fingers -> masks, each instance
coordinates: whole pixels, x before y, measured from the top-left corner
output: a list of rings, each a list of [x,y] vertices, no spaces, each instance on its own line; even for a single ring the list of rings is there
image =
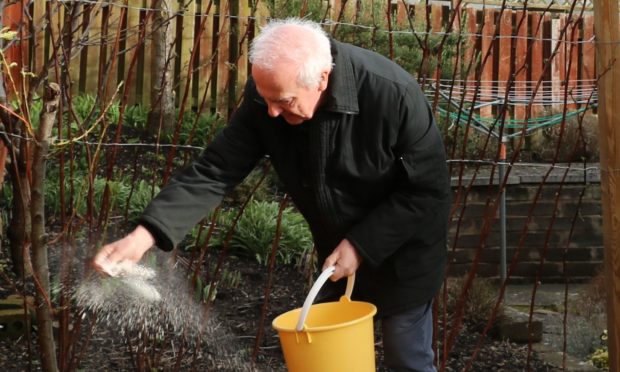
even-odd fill
[[[94,267],[97,271],[106,273],[110,275],[114,276],[114,270],[121,262],[134,263],[138,263],[146,251],[152,247],[155,241],[152,235],[143,226],[138,226],[135,230],[123,238],[119,240],[103,246],[94,258],[92,262]]]
[[[122,260],[127,258],[127,254],[129,250],[127,246],[126,238],[121,239],[121,240],[108,244],[101,248],[101,249],[95,257],[93,261],[97,264],[104,263],[112,264],[116,264]]]
[[[338,252],[334,252],[329,256],[327,257],[322,268],[322,272],[331,266],[336,266],[339,256]]]
[[[102,271],[104,265],[108,262],[108,258],[111,253],[113,249],[110,245],[103,246],[95,256],[92,261],[94,268],[99,271]]]
[[[104,273],[111,276],[115,276],[119,273],[116,269],[120,260],[119,255],[114,253],[118,250],[113,243],[105,246],[101,248],[101,249],[94,258],[92,262],[94,269],[100,273]]]
[[[330,276],[330,280],[335,281],[339,280],[344,277],[347,277],[354,274],[358,268],[361,262],[361,258],[352,244],[348,240],[344,239],[334,250],[331,255],[326,258],[323,266],[323,270],[331,266],[335,266],[335,270],[332,276]]]
[[[102,247],[93,260],[93,267],[98,271],[115,277],[121,271],[123,263],[131,264],[136,263],[139,261],[142,255],[136,251],[135,246],[126,238]]]
[[[356,271],[357,267],[355,267],[355,268],[342,260],[339,260],[335,265],[335,269],[334,274],[329,278],[333,281],[336,281],[354,274]]]
[[[323,271],[332,266],[336,267],[334,273],[330,276],[330,280],[335,282],[336,281],[343,277],[342,270],[342,268],[338,266],[338,261],[340,256],[338,252],[336,251],[330,255],[325,261],[322,269]]]
[[[335,268],[334,273],[330,276],[330,280],[335,282],[336,281],[354,274],[356,270],[352,268],[352,267],[342,263],[344,261],[340,260],[334,264],[325,266],[325,270],[327,267],[334,266]]]
[[[116,242],[111,244],[111,248],[107,257],[106,258],[107,262],[115,265],[125,260],[128,260],[136,262],[139,261],[134,259],[133,254],[133,245],[129,239],[126,237]]]

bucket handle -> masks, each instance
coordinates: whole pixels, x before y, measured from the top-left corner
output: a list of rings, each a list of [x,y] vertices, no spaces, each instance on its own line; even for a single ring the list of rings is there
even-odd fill
[[[319,291],[327,280],[335,271],[335,266],[330,266],[321,273],[311,288],[304,302],[300,316],[296,328],[298,332],[302,331],[309,311]],[[355,280],[355,274],[353,274],[349,276],[348,275],[346,288],[344,296],[345,297],[350,300]]]

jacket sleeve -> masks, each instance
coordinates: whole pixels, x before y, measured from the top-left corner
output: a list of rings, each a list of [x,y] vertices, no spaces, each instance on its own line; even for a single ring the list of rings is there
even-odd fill
[[[444,252],[425,252],[434,249],[446,249],[445,244],[450,206],[450,187],[444,147],[439,130],[435,123],[429,106],[418,84],[410,84],[409,88],[402,97],[396,117],[398,129],[395,150],[396,158],[397,180],[391,192],[376,207],[348,232],[346,237],[358,250],[365,260],[372,266],[378,266],[402,247],[419,250],[418,254],[409,252],[404,255],[443,257]]]
[[[220,203],[225,194],[244,179],[264,153],[255,133],[255,128],[251,122],[250,106],[247,102],[252,98],[245,97],[244,101],[232,117],[228,126],[220,132],[199,158],[175,176],[171,180],[150,203],[142,214],[139,223],[146,227],[154,236],[158,247],[164,250],[170,250],[180,242],[191,228],[195,225]]]

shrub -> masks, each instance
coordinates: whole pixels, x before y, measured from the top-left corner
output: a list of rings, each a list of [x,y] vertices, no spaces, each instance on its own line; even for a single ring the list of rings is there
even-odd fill
[[[481,331],[486,327],[488,320],[491,316],[497,300],[498,289],[488,279],[482,278],[476,278],[469,289],[467,295],[464,305],[463,314],[463,323],[472,328],[472,330]],[[465,278],[451,278],[447,280],[448,290],[448,296],[446,306],[447,313],[451,317],[456,313],[458,301],[462,293],[465,282]],[[496,315],[494,325],[501,316],[503,312],[501,306]]]
[[[601,314],[605,316],[607,303],[607,294],[605,284],[606,279],[603,271],[601,271],[587,283],[584,286],[583,290],[579,292],[579,296],[573,304],[571,311],[580,316],[587,318],[588,320],[592,320],[592,318],[598,318]]]
[[[599,161],[599,144],[597,116],[589,112],[576,115],[574,111],[569,110],[564,124],[560,123],[546,127],[534,134],[529,141],[528,148],[535,160],[548,162],[554,160],[557,151],[557,162],[577,162],[582,161],[595,162]],[[562,112],[557,112],[557,110],[548,110],[543,114],[550,119],[555,117],[562,116]],[[559,147],[560,133],[562,133],[561,143]],[[583,115],[583,120],[578,119]]]
[[[273,242],[275,237],[279,203],[275,202],[260,201],[252,200],[248,205],[240,218],[232,235],[229,248],[231,253],[255,258],[261,264],[267,264],[271,251]],[[309,229],[302,215],[289,206],[283,212],[281,224],[281,234],[276,258],[278,263],[288,264],[293,263],[298,265],[313,248],[313,240]],[[212,246],[222,247],[227,234],[231,228],[234,220],[239,212],[237,208],[220,212],[217,220],[218,230],[211,240]]]
[[[71,99],[71,113],[67,112],[63,113],[63,122],[60,137],[65,140],[69,137],[69,128],[71,131],[71,136],[75,137],[87,132],[91,136],[98,137],[102,132],[103,125],[101,121],[97,123],[97,126],[93,127],[100,117],[102,109],[106,109],[105,116],[105,122],[110,123],[117,123],[120,115],[120,108],[117,102],[98,102],[97,97],[87,94],[74,95]],[[53,136],[58,136],[58,128],[54,125],[53,132]]]
[[[608,337],[608,332],[606,328],[600,336],[600,340],[602,345],[598,348],[589,356],[588,361],[593,365],[598,368],[602,370],[609,371],[609,356],[607,343]]]
[[[606,318],[606,301],[607,297],[605,287],[605,279],[604,274],[602,271],[581,289],[577,298],[569,304],[568,322],[570,326],[567,330],[567,350],[570,354],[582,359],[586,359],[594,352],[598,352],[598,358],[603,354],[596,349],[600,346],[604,347],[606,342],[605,329],[607,325]]]
[[[594,366],[602,370],[604,370],[608,371],[609,369],[609,357],[607,348],[599,348],[590,356],[589,360]]]
[[[125,111],[125,124],[129,127],[137,130],[142,131],[146,130],[146,126],[148,110],[147,106],[141,105],[135,105],[131,106],[128,106]]]
[[[223,267],[220,273],[219,280],[214,282],[204,282],[202,277],[198,275],[194,292],[194,296],[197,301],[208,302],[212,302],[217,298],[218,288],[225,289],[234,289],[238,287],[242,279],[240,271],[232,270],[226,267]],[[210,271],[213,272],[215,267],[211,265]]]
[[[183,119],[179,133],[178,143],[184,145],[191,145],[204,147],[213,139],[215,135],[225,127],[226,122],[222,116],[217,113],[210,114],[206,113],[199,114],[193,111],[189,110],[183,114]],[[139,104],[128,107],[125,112],[125,125],[133,129],[139,133],[145,133],[146,129],[148,113],[148,107]],[[163,140],[170,142],[173,140],[172,133]],[[175,120],[179,117],[178,109],[175,115]]]
[[[148,204],[152,199],[160,190],[159,186],[150,184],[144,180],[140,180],[134,187],[128,207],[128,212],[130,219],[137,218],[141,214]]]
[[[154,186],[143,180],[137,181],[132,192],[130,179],[124,178],[119,180],[112,180],[107,183],[110,189],[111,201],[111,210],[116,210],[124,212],[126,206],[128,210],[128,215],[130,220],[137,218],[152,198],[159,190],[159,186]],[[79,214],[83,215],[86,211],[87,206],[88,186],[88,179],[86,174],[74,174],[73,178],[66,177],[64,183],[65,193],[65,197],[68,197],[70,188],[72,182],[74,192],[72,208]],[[48,172],[48,176],[45,181],[45,188],[46,208],[52,216],[60,212],[60,192],[58,182],[58,171]],[[93,181],[93,203],[96,208],[101,207],[102,200],[106,184],[106,178],[96,176]],[[131,199],[127,202],[131,192]]]
[[[216,113],[212,114],[204,114],[199,115],[192,111],[188,111],[183,116],[183,120],[179,138],[179,143],[186,145],[205,146],[211,142],[215,135],[225,127],[226,123],[223,117]]]
[[[91,121],[97,118],[99,114],[99,110],[94,106],[97,104],[96,100],[94,96],[85,94],[86,95],[79,95],[73,96],[71,100],[73,111],[77,117],[80,122],[82,122],[90,117]],[[95,109],[93,112],[93,107]]]
[[[225,202],[229,204],[239,204],[243,203],[250,197],[258,201],[273,200],[278,191],[274,188],[278,183],[278,178],[273,168],[266,169],[264,166],[259,165],[230,193],[225,197]],[[264,180],[257,186],[258,182],[260,182],[266,171],[267,173]]]

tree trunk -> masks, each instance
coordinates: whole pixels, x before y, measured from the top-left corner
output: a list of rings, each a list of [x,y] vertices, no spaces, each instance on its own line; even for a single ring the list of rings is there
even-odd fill
[[[0,141],[0,191],[1,193],[4,184],[5,166],[8,153],[8,149],[1,139]],[[2,249],[2,242],[4,239],[4,230],[3,228],[4,224],[2,218],[2,213],[0,213],[0,252]]]
[[[0,119],[6,132],[18,136],[14,137],[7,136],[3,138],[8,151],[9,162],[6,168],[8,172],[13,193],[13,199],[11,205],[11,218],[9,222],[8,236],[10,253],[13,270],[19,277],[28,274],[26,268],[30,267],[29,262],[29,254],[31,223],[29,207],[30,203],[30,190],[28,158],[30,149],[28,140],[20,138],[27,135],[21,131],[20,125],[16,124],[14,118],[1,108]],[[0,93],[0,103],[6,104],[8,98]],[[0,84],[2,79],[0,75]]]
[[[36,312],[38,331],[38,339],[41,356],[42,367],[44,371],[58,371],[55,345],[53,331],[53,312],[50,297],[50,284],[47,249],[44,242],[45,237],[44,198],[45,159],[49,151],[49,142],[51,133],[57,113],[61,92],[59,86],[53,82],[46,86],[42,110],[40,118],[40,124],[37,135],[33,159],[31,212],[32,218],[32,251],[33,273],[36,280]]]
[[[13,192],[12,211],[8,234],[13,270],[18,276],[28,274],[26,268],[30,266],[28,262],[30,242],[31,224],[31,218],[29,209],[30,201],[30,184],[28,178],[28,171],[27,158],[29,151],[27,140],[18,140],[13,142],[13,149],[18,148],[11,153],[11,163],[8,168]],[[11,129],[8,133],[14,133]]]
[[[173,15],[171,7],[171,0],[155,0],[152,7],[156,9],[153,19],[152,48],[152,61],[151,72],[154,77],[151,83],[151,107],[147,117],[147,135],[154,136],[164,137],[172,134],[175,126],[175,94],[172,86],[174,61],[174,56],[173,47],[175,32],[173,25]]]
[[[4,181],[6,158],[8,147],[7,149],[8,143],[6,146],[3,142],[3,139],[0,139],[0,192],[2,192]],[[6,101],[6,94],[4,89],[3,74],[0,74],[0,102]],[[2,213],[0,213],[0,252],[2,248],[2,242],[4,239],[4,230],[3,228],[4,224],[2,218]],[[4,4],[0,4],[0,29],[2,29],[3,22]],[[4,126],[0,121],[0,130],[4,131],[5,130]]]

